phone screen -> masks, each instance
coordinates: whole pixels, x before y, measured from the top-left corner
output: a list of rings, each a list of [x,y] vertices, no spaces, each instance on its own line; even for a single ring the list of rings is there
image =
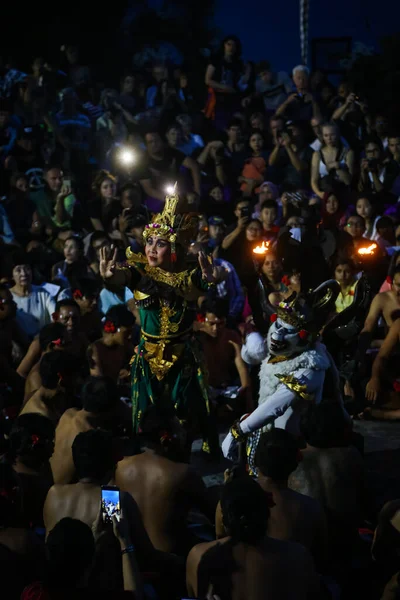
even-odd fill
[[[65,178],[64,177],[63,184],[65,188],[69,188],[70,190],[71,186],[71,179]]]
[[[102,507],[102,514],[103,522],[110,523],[113,515],[121,515],[120,502],[120,492],[119,488],[115,487],[108,486],[104,486],[102,489],[102,495],[101,499]]]

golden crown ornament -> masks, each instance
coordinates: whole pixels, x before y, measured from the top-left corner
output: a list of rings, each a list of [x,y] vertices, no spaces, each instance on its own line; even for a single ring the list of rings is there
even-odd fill
[[[187,245],[196,234],[198,222],[197,216],[193,213],[177,214],[176,212],[179,202],[179,197],[177,193],[177,184],[175,183],[172,194],[167,194],[163,211],[153,216],[151,223],[145,226],[143,237],[145,241],[152,236],[156,236],[167,240],[171,245],[171,261],[175,263],[177,259],[176,250],[176,244]]]

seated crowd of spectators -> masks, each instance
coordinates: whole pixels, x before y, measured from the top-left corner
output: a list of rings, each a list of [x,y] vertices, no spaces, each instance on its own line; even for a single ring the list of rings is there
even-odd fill
[[[341,285],[335,311],[322,335],[338,366],[346,406],[355,419],[398,419],[400,415],[400,375],[397,360],[400,328],[400,134],[384,113],[374,114],[345,78],[337,88],[322,74],[297,65],[291,75],[273,71],[267,60],[255,65],[242,61],[240,40],[229,35],[202,74],[205,95],[196,97],[193,72],[159,63],[121,75],[120,88],[100,88],[74,46],[65,48],[66,70],[50,65],[41,56],[33,59],[30,74],[1,62],[0,79],[0,560],[4,598],[30,600],[65,598],[191,598],[250,599],[399,598],[400,500],[393,499],[383,507],[374,501],[365,479],[362,441],[330,406],[312,407],[302,418],[302,441],[277,428],[263,434],[256,454],[257,482],[236,468],[226,471],[220,501],[192,468],[180,421],[151,407],[142,417],[139,440],[132,433],[129,365],[139,339],[140,323],[132,291],[103,283],[99,271],[100,250],[114,247],[122,263],[127,248],[143,253],[143,230],[174,184],[190,210],[199,213],[199,229],[188,250],[187,264],[195,264],[202,250],[224,269],[224,279],[198,301],[195,329],[203,347],[213,405],[221,430],[257,404],[257,368],[249,368],[240,357],[243,337],[252,327],[266,333],[270,314],[283,299],[333,278]],[[121,518],[104,525],[100,510],[103,485],[117,485],[121,492]],[[256,260],[253,250],[264,242],[268,251]]]

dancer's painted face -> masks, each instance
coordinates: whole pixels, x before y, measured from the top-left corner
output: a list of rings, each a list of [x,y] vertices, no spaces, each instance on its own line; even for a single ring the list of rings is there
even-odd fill
[[[268,347],[271,354],[277,356],[289,356],[304,351],[308,346],[300,336],[299,333],[299,328],[293,326],[278,318],[275,322],[271,324],[267,337]]]
[[[147,238],[145,249],[145,252],[148,262],[151,267],[158,267],[165,268],[170,265],[171,253],[170,243],[166,239],[156,236],[151,236]]]

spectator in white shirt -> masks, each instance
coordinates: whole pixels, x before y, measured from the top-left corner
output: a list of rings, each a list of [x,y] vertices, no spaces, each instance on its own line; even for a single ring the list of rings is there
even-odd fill
[[[56,303],[48,291],[41,287],[32,284],[32,271],[30,266],[23,257],[16,257],[12,274],[14,285],[10,290],[17,307],[17,313],[16,318],[17,322],[26,335],[31,339],[37,335],[42,327],[52,322],[52,316],[56,309]]]

